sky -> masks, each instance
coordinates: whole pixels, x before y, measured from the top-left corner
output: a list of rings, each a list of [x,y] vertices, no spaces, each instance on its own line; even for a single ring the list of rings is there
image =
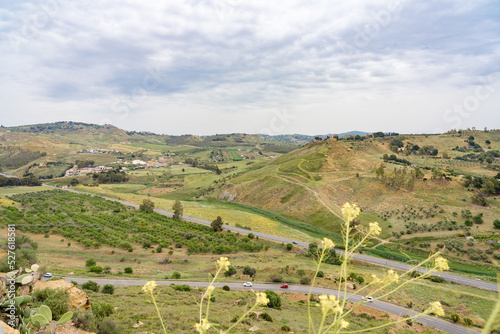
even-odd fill
[[[0,0],[0,124],[6,126],[63,121],[74,121],[98,124],[112,124],[123,129],[178,135],[183,134],[249,133],[276,134],[298,133],[311,135],[348,132],[353,130],[410,133],[438,133],[461,128],[500,128],[500,3],[496,0],[413,1],[303,0],[273,1],[216,0],[156,1],[117,0],[99,1],[46,0],[42,1]]]

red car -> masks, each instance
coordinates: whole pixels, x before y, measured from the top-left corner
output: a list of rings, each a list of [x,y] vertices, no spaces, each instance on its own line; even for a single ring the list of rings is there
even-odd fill
[[[286,288],[284,289],[288,288],[288,284],[283,284],[282,283],[281,288]]]

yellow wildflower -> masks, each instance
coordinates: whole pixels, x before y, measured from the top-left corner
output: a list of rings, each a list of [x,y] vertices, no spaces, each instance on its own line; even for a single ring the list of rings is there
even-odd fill
[[[450,269],[448,264],[448,260],[440,256],[438,256],[435,260],[435,265],[437,270],[441,271],[445,271]]]
[[[326,249],[330,249],[334,248],[335,245],[332,240],[331,240],[327,238],[323,238],[322,244],[322,248]]]
[[[222,269],[223,271],[227,271],[229,269],[230,263],[227,257],[220,257],[220,258],[217,262],[218,267]]]
[[[205,318],[206,319],[202,319],[201,323],[196,323],[194,326],[197,332],[201,334],[206,333],[210,327],[211,326],[207,319]]]
[[[382,231],[380,227],[379,226],[378,222],[373,222],[369,223],[369,234],[376,235],[380,235],[381,231]]]
[[[347,321],[343,319],[341,319],[340,322],[340,328],[343,329],[348,327],[350,323]]]
[[[257,296],[256,303],[258,305],[266,306],[270,301],[267,297],[267,295],[263,292],[256,292],[256,298]]]
[[[371,284],[377,284],[382,283],[382,279],[381,281],[375,274],[372,274],[371,277],[372,277],[372,281]]]
[[[399,278],[399,275],[396,273],[391,269],[392,270],[388,270],[385,280],[386,283],[389,283],[398,282]]]
[[[345,203],[341,210],[344,218],[345,222],[349,223],[358,216],[361,210],[360,209],[356,204]]]
[[[319,296],[320,303],[319,305],[322,309],[322,313],[325,314],[331,311],[334,313],[341,313],[342,309],[339,304],[339,301],[335,296],[331,295],[326,295],[324,294]]]
[[[149,281],[142,287],[142,291],[146,293],[150,293],[151,294],[155,288],[157,286],[155,281]]]
[[[214,291],[215,287],[211,285],[209,286],[208,286],[207,290],[210,295],[213,291]]]
[[[441,317],[445,316],[445,314],[441,304],[439,301],[435,301],[437,302],[432,302],[430,303],[431,305],[428,310],[429,312]]]

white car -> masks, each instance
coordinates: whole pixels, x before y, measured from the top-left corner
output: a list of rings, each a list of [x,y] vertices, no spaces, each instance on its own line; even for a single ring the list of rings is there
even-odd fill
[[[362,296],[362,298],[360,299],[365,300],[365,299],[369,302],[371,302],[375,299],[371,296]]]
[[[50,273],[46,273],[42,276],[49,278],[51,278],[53,275]]]
[[[252,287],[252,283],[251,282],[247,282],[242,285],[245,287]]]

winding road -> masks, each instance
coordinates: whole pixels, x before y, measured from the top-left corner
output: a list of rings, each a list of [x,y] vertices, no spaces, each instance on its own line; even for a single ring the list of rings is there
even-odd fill
[[[448,273],[440,272],[434,272],[432,275],[439,276],[448,281],[456,283],[493,291],[499,291],[498,285],[486,282],[476,279],[476,280]],[[406,271],[414,267],[404,263],[384,259],[362,254],[353,254],[352,258],[357,260],[392,268],[405,271]],[[295,244],[306,248],[310,245],[308,243],[260,232],[252,231],[228,225],[223,225],[223,228],[242,234],[252,233],[256,236],[269,240],[286,243],[297,243]],[[211,223],[210,221],[198,218],[183,216],[182,219],[188,221],[209,226]],[[108,200],[118,202],[126,206],[137,208],[139,208],[139,205],[116,199],[100,196]],[[174,215],[170,212],[156,209],[154,211],[160,214],[171,217]],[[81,192],[71,189],[63,188],[63,190],[88,195],[88,193]],[[424,268],[417,268],[416,270],[422,273],[428,271]],[[61,188],[44,184],[44,186],[59,189]],[[342,254],[342,251],[336,250],[337,254]]]
[[[456,334],[466,334],[481,333],[475,329],[463,327],[449,322],[440,318],[427,315],[420,315],[418,319],[414,320],[428,327],[437,329],[444,332]],[[363,303],[366,306],[372,308],[391,314],[401,316],[416,316],[420,313],[386,302],[375,300],[376,301]],[[224,285],[228,285],[232,290],[254,290],[263,291],[269,289],[275,291],[284,291],[277,284],[266,284],[256,283],[250,288],[243,287],[241,283],[230,283],[216,282],[214,286],[220,288]],[[123,280],[101,279],[92,279],[100,285],[109,284],[116,286],[139,286],[143,285],[148,281],[142,280]],[[207,287],[210,283],[206,282],[167,281],[166,281],[156,281],[157,285],[186,284],[192,287],[199,288]],[[301,293],[305,294],[309,293],[309,286],[288,286],[287,292]],[[312,293],[316,295],[325,294],[332,294],[338,296],[337,291],[323,288],[313,288]],[[348,293],[347,296],[349,301],[356,303],[361,301],[361,297],[357,295]],[[87,282],[90,279],[80,278],[66,278],[64,279],[69,282],[74,281],[80,284]]]

